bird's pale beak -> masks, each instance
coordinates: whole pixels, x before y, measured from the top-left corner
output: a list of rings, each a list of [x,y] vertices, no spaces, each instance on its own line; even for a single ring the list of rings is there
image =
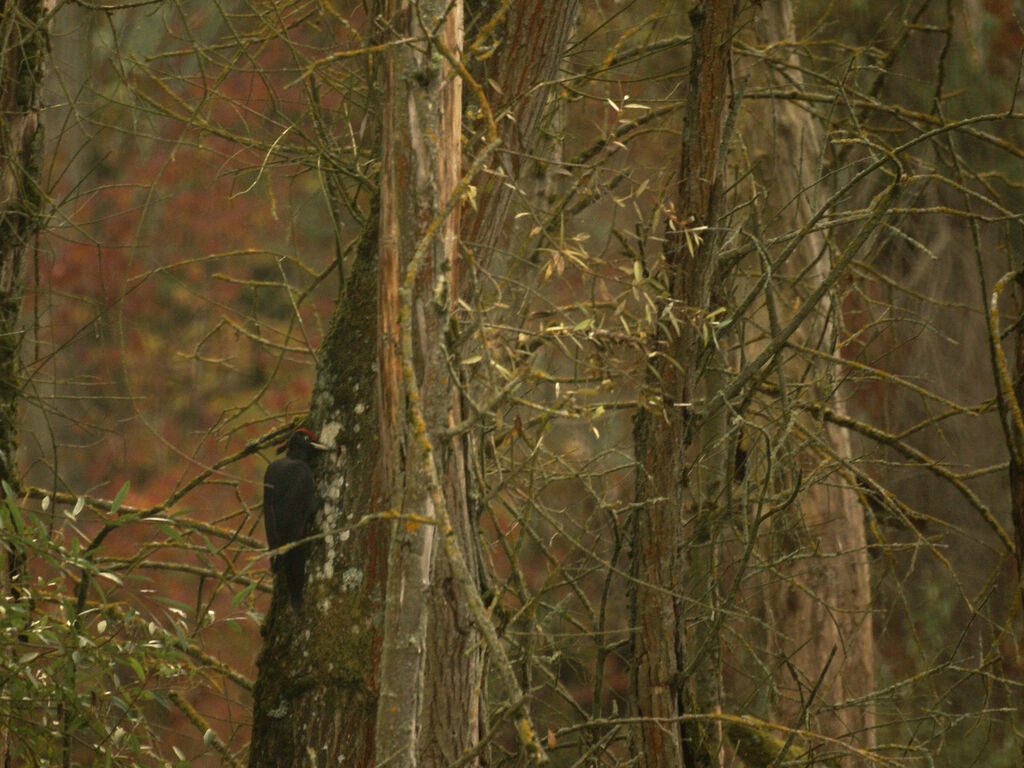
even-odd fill
[[[319,442],[311,441],[310,446],[318,450],[323,451],[329,451],[330,447],[327,445]]]

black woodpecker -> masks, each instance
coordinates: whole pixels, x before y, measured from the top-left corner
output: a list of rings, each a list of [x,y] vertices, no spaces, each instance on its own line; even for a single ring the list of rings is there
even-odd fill
[[[265,471],[263,509],[268,548],[274,549],[309,535],[308,528],[321,503],[316,490],[310,462],[318,452],[329,450],[328,446],[319,443],[311,431],[299,428],[277,452],[286,454],[270,463]],[[284,580],[294,610],[298,610],[301,605],[308,545],[304,543],[272,558],[271,565],[279,588]]]

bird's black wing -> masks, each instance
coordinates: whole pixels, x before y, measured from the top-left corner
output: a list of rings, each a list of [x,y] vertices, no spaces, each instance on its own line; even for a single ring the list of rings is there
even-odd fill
[[[269,548],[274,549],[306,536],[308,524],[319,505],[312,470],[306,462],[298,459],[284,457],[271,463],[267,468],[264,479],[264,520]],[[275,558],[272,564],[275,571],[284,575],[288,592],[293,605],[297,608],[301,602],[305,573],[306,545],[300,545]]]
[[[284,500],[286,494],[285,487],[287,471],[282,464],[282,460],[277,460],[268,465],[264,477],[263,512],[268,549],[273,549],[281,545],[283,537],[280,531],[280,521],[285,511]]]
[[[267,468],[264,479],[264,519],[269,549],[274,549],[305,535],[305,525],[317,507],[315,485],[311,469],[306,462],[285,457],[272,462]]]

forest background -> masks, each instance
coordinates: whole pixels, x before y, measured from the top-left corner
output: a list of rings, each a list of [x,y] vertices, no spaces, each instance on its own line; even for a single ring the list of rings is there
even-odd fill
[[[4,0],[0,30],[2,331],[3,633],[0,643],[0,749],[8,765],[417,765],[867,765],[1018,766],[1024,758],[1021,561],[1024,553],[1024,282],[1022,268],[1021,16],[1010,0],[824,3],[518,2],[36,2]],[[334,450],[316,470],[325,504],[312,539],[310,583],[301,613],[273,597],[260,513],[262,471],[277,445],[299,425],[313,426]]]

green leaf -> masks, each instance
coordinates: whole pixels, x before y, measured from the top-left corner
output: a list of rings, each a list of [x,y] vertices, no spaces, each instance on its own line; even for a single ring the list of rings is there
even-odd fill
[[[112,502],[110,512],[113,514],[117,512],[127,495],[130,487],[130,482],[126,481],[117,494]]]
[[[130,655],[126,657],[127,663],[131,666],[137,677],[140,682],[145,683],[147,679],[147,675],[140,662],[133,656]]]
[[[241,590],[232,596],[231,604],[232,608],[236,608],[245,601],[256,586],[258,582],[253,580]]]
[[[180,545],[184,545],[185,541],[175,525],[160,518],[149,518],[149,520],[157,521],[155,527],[171,541]]]
[[[8,497],[6,508],[8,512],[7,518],[9,518],[13,532],[20,534],[24,529],[25,525],[21,508],[16,504],[12,498]]]

